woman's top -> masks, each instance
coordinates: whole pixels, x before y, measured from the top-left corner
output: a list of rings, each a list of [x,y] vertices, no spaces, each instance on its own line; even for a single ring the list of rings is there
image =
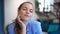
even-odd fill
[[[28,22],[27,29],[27,34],[42,34],[41,23],[37,21],[33,20],[29,20]],[[15,23],[11,23],[8,27],[8,33],[11,34],[15,34],[14,27],[15,27]]]

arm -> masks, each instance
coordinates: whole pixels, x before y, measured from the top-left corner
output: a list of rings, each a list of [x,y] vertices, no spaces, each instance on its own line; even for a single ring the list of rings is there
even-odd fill
[[[20,28],[19,29],[17,32],[18,33],[19,31],[19,34],[26,34],[26,26],[22,21],[20,17],[18,16],[16,19],[17,22],[15,23],[18,23]],[[20,29],[21,28],[23,29]]]
[[[26,34],[26,28],[25,26],[22,30],[21,34]]]

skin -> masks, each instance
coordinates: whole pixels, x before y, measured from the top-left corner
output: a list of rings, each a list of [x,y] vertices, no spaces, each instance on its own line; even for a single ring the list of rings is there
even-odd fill
[[[32,16],[33,12],[33,8],[32,4],[28,3],[24,3],[26,4],[23,4],[21,8],[18,12],[17,20],[22,24],[23,28],[21,34],[26,34],[26,27],[28,23],[28,21]]]

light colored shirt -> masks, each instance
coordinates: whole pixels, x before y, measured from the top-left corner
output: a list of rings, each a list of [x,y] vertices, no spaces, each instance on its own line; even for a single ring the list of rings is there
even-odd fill
[[[27,29],[27,34],[42,34],[41,23],[37,21],[33,20],[29,20],[28,22]],[[15,34],[14,27],[15,27],[15,23],[13,23],[9,25],[8,30],[9,34]]]

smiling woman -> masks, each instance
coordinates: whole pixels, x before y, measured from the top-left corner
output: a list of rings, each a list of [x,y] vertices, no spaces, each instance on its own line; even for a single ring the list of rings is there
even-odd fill
[[[18,8],[18,14],[14,22],[8,26],[8,33],[11,34],[42,34],[42,31],[40,22],[34,21],[36,20],[31,20],[31,18],[33,14],[33,4],[29,2],[25,2],[21,4]]]

